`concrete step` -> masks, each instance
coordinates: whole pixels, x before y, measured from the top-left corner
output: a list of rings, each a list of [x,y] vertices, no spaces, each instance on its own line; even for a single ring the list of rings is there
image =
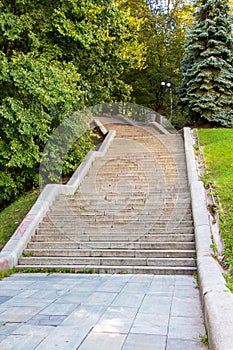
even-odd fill
[[[120,207],[116,205],[114,208],[106,208],[106,204],[110,204],[108,201],[102,202],[102,198],[100,194],[99,200],[89,200],[88,197],[84,199],[81,194],[75,198],[71,199],[64,198],[63,200],[56,200],[51,208],[53,211],[60,210],[65,210],[66,208],[69,210],[78,210],[84,212],[88,210],[94,210],[96,213],[96,210],[103,211],[125,212],[140,209],[144,212],[153,213],[159,210],[164,212],[165,211],[171,210],[176,213],[185,211],[189,210],[191,213],[191,205],[189,200],[185,200],[180,203],[176,202],[176,198],[175,198],[169,202],[165,202],[161,197],[161,201],[146,203],[144,199],[140,204],[140,201],[135,201],[135,203],[126,203],[122,199],[122,206]],[[119,204],[119,202],[116,203]]]
[[[85,211],[79,212],[66,210],[68,211],[64,214],[51,213],[43,219],[44,222],[51,221],[57,222],[58,221],[63,223],[72,221],[76,222],[85,221],[86,223],[93,222],[103,223],[110,222],[118,223],[119,222],[127,223],[134,222],[142,222],[146,224],[149,222],[152,222],[160,224],[160,222],[171,221],[171,222],[184,220],[186,222],[192,223],[192,214],[182,214],[184,215],[178,214],[178,215],[174,213],[168,214],[159,213],[159,215],[153,214],[147,215],[149,214],[137,213],[130,212],[124,215],[120,212],[117,214],[101,214],[97,212],[94,214],[90,214],[83,212]]]
[[[130,247],[137,248],[145,249],[178,250],[178,249],[185,250],[195,249],[195,244],[193,241],[189,242],[178,242],[166,241],[160,242],[155,239],[153,241],[153,237],[141,236],[143,237],[113,237],[110,241],[107,237],[99,236],[101,237],[82,236],[84,237],[73,235],[74,236],[56,235],[37,235],[32,237],[31,244],[36,243],[44,243],[48,247],[53,248],[54,244],[60,244],[61,247],[66,247],[87,248],[85,247],[94,248],[98,248],[115,249],[124,247],[125,249],[129,249]]]
[[[34,269],[41,271],[64,271],[72,273],[99,273],[122,274],[142,274],[165,275],[194,275],[197,271],[196,267],[171,267],[167,266],[163,267],[149,266],[112,266],[78,265],[69,265],[53,264],[45,265],[47,264],[35,265],[31,264],[29,265],[16,265],[16,269],[25,271],[28,270],[30,271]]]
[[[192,229],[192,221],[163,221],[161,220],[155,223],[154,221],[141,222],[141,221],[133,219],[130,221],[111,220],[105,221],[88,222],[80,219],[75,219],[65,222],[61,222],[55,219],[49,221],[44,221],[38,226],[41,228],[48,228],[61,230],[64,232],[71,232],[72,230],[76,233],[83,233],[96,232],[101,233],[118,231],[124,229],[125,234],[128,233],[134,232],[135,227],[137,227],[137,231],[146,232],[154,233],[155,232],[160,233],[165,233],[170,232],[175,233],[175,231],[186,233],[191,232],[188,230]]]
[[[96,249],[72,249],[68,248],[64,249],[48,248],[40,249],[36,248],[32,249],[28,248],[29,249],[25,249],[24,254],[25,257],[85,257],[113,257],[146,258],[195,258],[195,250],[176,250],[142,249]]]
[[[194,258],[140,258],[138,257],[134,258],[128,257],[124,258],[112,257],[105,258],[105,257],[43,257],[23,257],[18,260],[18,265],[41,265],[43,264],[50,265],[48,264],[55,265],[61,264],[61,266],[66,265],[85,265],[114,266],[128,266],[126,265],[135,266],[156,266],[160,267],[164,266],[179,267],[195,267],[196,263]]]
[[[157,234],[153,236],[153,241],[148,241],[149,237],[146,242],[140,241],[141,242],[135,241],[127,242],[127,246],[132,243],[133,249],[140,249],[141,247],[145,247],[142,249],[155,249],[157,243],[161,244],[166,243],[180,243],[181,248],[186,243],[190,244],[191,242],[194,246],[194,234]],[[80,243],[70,241],[70,238],[75,238],[80,236],[76,235],[71,235],[67,236],[63,234],[51,235],[51,243],[45,242],[41,242],[40,235],[36,235],[32,237],[32,241],[29,244],[29,248],[36,248],[36,245],[40,245],[41,249],[46,247],[42,244],[61,244],[61,248],[80,248]],[[101,248],[101,244],[107,245],[107,248],[109,248],[110,241],[106,242],[107,241],[103,241],[99,242],[97,241],[92,243],[96,243],[97,247]],[[118,248],[117,245],[122,246],[122,242],[118,241],[114,241],[115,247]],[[61,239],[60,243],[59,242],[59,237]],[[140,237],[139,235],[134,237]],[[56,240],[56,243],[53,241]],[[67,241],[64,240],[67,239]],[[67,244],[67,246],[64,245]],[[57,247],[59,246],[54,246]]]
[[[49,226],[40,227],[36,229],[36,234],[39,235],[43,234],[44,235],[48,234],[53,235],[61,234],[76,235],[84,234],[103,236],[109,238],[109,239],[114,236],[124,236],[128,235],[137,237],[141,237],[142,235],[155,236],[163,234],[193,234],[194,232],[193,226],[183,227],[179,227],[179,225],[176,227],[170,227],[172,228],[166,227],[160,228],[155,226],[155,227],[142,228],[134,227],[133,229],[125,226],[124,229],[119,230],[119,228],[114,228],[108,229],[99,227],[99,226],[94,227],[88,226],[90,227],[80,227],[82,226],[74,227],[62,227],[58,225],[51,225]]]
[[[139,215],[143,217],[152,216],[157,214],[162,215],[166,215],[172,213],[175,215],[181,215],[182,219],[186,214],[190,219],[192,214],[191,209],[181,208],[163,208],[162,211],[160,207],[153,210],[149,209],[143,209],[142,211],[138,211],[133,209],[122,209],[118,208],[114,209],[102,209],[104,208],[98,209],[82,207],[78,206],[70,208],[62,208],[58,206],[56,207],[52,207],[49,212],[48,217],[55,215],[56,216],[68,216],[75,215],[84,216],[113,216],[128,215],[126,216],[133,215]]]

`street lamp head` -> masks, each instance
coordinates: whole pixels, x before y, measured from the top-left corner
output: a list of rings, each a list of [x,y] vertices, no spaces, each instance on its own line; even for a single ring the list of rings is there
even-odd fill
[[[172,87],[172,82],[170,81],[162,81],[161,84],[162,86],[170,88]]]

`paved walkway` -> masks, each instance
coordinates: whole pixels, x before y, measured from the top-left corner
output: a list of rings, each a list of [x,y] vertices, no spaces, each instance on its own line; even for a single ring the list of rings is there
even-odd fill
[[[53,349],[62,350],[110,350],[187,350],[207,349],[200,341],[200,335],[205,335],[199,296],[199,291],[195,286],[195,280],[190,276],[172,276],[117,274],[113,275],[93,274],[27,274],[16,274],[0,281],[0,350],[7,350],[49,350]]]

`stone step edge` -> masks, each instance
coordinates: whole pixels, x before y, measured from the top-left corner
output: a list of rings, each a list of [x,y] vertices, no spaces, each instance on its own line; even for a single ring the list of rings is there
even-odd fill
[[[153,253],[164,252],[168,253],[181,252],[187,253],[189,252],[194,254],[195,250],[190,250],[186,249],[182,250],[172,249],[128,249],[110,249],[102,248],[104,249],[98,248],[89,248],[85,249],[81,248],[35,248],[27,248],[23,251],[26,252],[34,252],[38,251],[38,250],[42,252],[45,251],[56,251],[67,252],[65,251],[72,252],[77,252],[75,251],[87,253],[88,252],[118,252],[141,253],[148,252]]]
[[[124,273],[140,274],[144,273],[149,274],[165,275],[169,274],[173,275],[175,274],[180,275],[184,275],[188,274],[191,275],[195,274],[197,270],[196,267],[167,267],[169,266],[164,267],[144,266],[145,267],[137,266],[138,267],[132,266],[109,266],[87,265],[24,265],[16,265],[15,267],[19,270],[24,270],[45,271],[47,270],[52,271],[52,270],[56,271],[65,270],[65,272],[84,273],[111,273],[126,274]]]

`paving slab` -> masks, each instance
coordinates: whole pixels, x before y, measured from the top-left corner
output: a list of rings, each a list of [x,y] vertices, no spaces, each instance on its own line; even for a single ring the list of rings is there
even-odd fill
[[[140,350],[144,349],[149,350],[162,350],[166,349],[166,336],[157,335],[145,334],[129,334],[123,347],[122,350]]]
[[[104,350],[110,348],[114,350],[202,350],[206,347],[200,342],[200,336],[205,336],[199,293],[195,280],[192,276],[174,276],[101,274],[20,274],[13,275],[0,281],[3,293],[0,308],[0,350],[16,350],[48,350],[52,349],[61,350]],[[10,294],[5,295],[9,286]]]

